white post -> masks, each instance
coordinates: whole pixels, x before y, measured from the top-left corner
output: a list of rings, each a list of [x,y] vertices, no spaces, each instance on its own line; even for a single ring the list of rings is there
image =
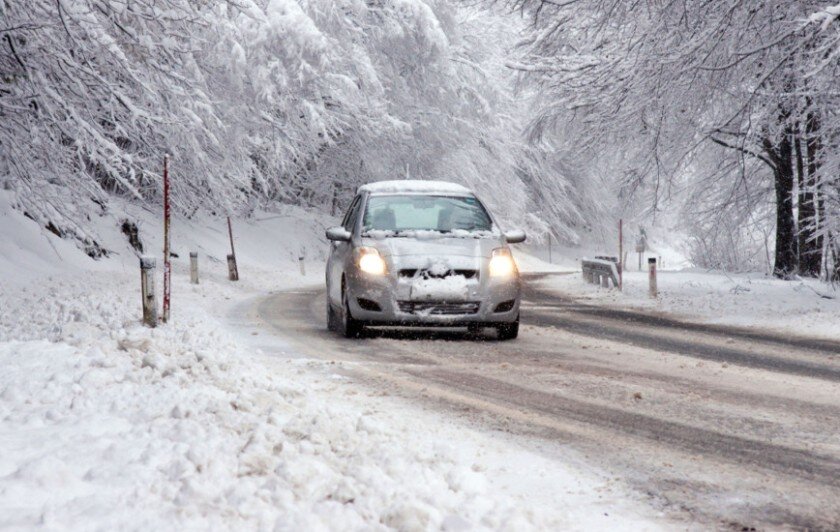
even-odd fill
[[[198,261],[198,252],[190,252],[190,280],[192,284],[199,284]]]
[[[157,323],[157,312],[155,296],[154,279],[156,264],[155,258],[144,256],[140,258],[141,278],[141,287],[143,318],[143,323],[149,327],[156,327]]]
[[[302,276],[306,276],[305,269],[305,257],[301,255],[300,257],[299,255],[299,262],[300,272]]]
[[[656,269],[657,259],[652,257],[648,259],[649,273],[649,293],[650,297],[655,298],[658,296],[657,280],[656,275]]]
[[[238,270],[236,262],[235,255],[231,254],[227,254],[227,260],[229,272],[229,281],[238,281],[239,277]]]

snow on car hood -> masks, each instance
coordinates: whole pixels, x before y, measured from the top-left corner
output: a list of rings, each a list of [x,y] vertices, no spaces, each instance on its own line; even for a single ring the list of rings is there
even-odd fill
[[[480,238],[446,237],[430,238],[401,237],[373,238],[363,238],[364,245],[375,247],[384,255],[388,255],[393,257],[408,256],[443,257],[490,257],[492,250],[503,245],[502,241],[500,236]]]

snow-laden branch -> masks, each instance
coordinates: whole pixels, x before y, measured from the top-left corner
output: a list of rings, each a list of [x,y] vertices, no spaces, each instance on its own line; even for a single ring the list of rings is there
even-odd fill
[[[840,4],[829,6],[813,14],[809,18],[809,22],[819,24],[822,30],[826,30],[829,26],[840,18]]]

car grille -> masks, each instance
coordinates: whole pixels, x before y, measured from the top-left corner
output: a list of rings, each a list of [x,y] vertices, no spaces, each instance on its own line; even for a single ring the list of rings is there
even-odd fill
[[[434,274],[425,269],[401,269],[399,272],[400,277],[406,277],[411,278],[418,277],[427,279],[432,278],[444,278],[453,275],[458,275],[463,276],[467,279],[477,279],[479,274],[478,270],[472,269],[456,269],[450,270],[442,274]]]
[[[398,305],[401,312],[413,314],[442,315],[470,315],[478,313],[481,302],[456,302],[434,301],[398,301]]]

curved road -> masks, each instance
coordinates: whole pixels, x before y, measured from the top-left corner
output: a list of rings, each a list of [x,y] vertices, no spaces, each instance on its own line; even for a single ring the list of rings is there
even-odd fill
[[[527,279],[519,340],[496,343],[491,332],[474,337],[461,330],[375,330],[359,340],[345,340],[325,331],[323,293],[319,290],[276,293],[258,301],[250,315],[262,326],[275,330],[308,356],[355,362],[348,371],[355,379],[434,406],[451,415],[463,416],[489,428],[523,435],[555,449],[571,448],[650,498],[651,503],[688,524],[739,530],[779,528],[840,530],[840,343],[782,336],[740,329],[685,323],[654,315],[588,306],[549,291],[546,276],[534,275]]]

